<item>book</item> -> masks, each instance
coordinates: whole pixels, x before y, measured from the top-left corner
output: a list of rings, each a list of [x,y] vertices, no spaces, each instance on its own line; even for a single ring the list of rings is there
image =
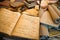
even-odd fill
[[[58,14],[60,14],[56,12],[57,10],[57,8],[55,12],[55,9],[51,6],[53,5],[49,5],[48,8],[48,10],[51,16],[53,21],[57,24],[59,24],[59,22],[60,18]]]
[[[53,27],[58,28],[59,26],[59,25],[54,23],[50,14],[48,11],[45,11],[44,14],[42,14],[40,22],[46,26],[46,25],[50,25],[48,26]]]
[[[9,10],[2,8],[0,10],[0,32],[6,33],[7,34],[11,36],[16,36],[26,38],[35,39],[39,39],[39,17],[30,16],[26,14],[21,14],[18,12],[13,12]]]

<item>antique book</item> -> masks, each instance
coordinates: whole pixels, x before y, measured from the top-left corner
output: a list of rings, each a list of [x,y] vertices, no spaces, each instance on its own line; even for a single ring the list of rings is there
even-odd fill
[[[55,23],[59,23],[59,21],[56,21],[60,18],[57,12],[55,10],[50,4],[48,7],[48,11],[49,11],[52,18]]]
[[[42,14],[41,19],[41,21],[40,21],[42,24],[49,25],[52,27],[58,28],[59,26],[59,25],[54,23],[51,16],[48,11],[46,11]]]
[[[30,16],[25,14],[22,14],[21,16],[21,14],[17,12],[13,12],[9,10],[3,8],[1,9],[0,10],[0,32],[6,33],[7,34],[11,36],[15,36],[20,37],[34,39],[39,39],[39,17]]]
[[[59,16],[60,16],[60,11],[57,7],[57,6],[53,4],[52,6],[55,11],[56,11]]]

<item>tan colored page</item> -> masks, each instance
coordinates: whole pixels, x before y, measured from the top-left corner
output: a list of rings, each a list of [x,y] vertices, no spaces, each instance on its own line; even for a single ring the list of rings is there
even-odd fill
[[[53,26],[58,27],[58,25],[53,22],[51,17],[48,11],[45,11],[41,17],[41,23],[47,24]]]
[[[39,17],[35,17],[24,14],[20,17],[20,18],[13,32],[12,33],[13,36],[15,36],[27,38],[34,39],[38,39],[39,37]]]
[[[27,10],[21,13],[30,15],[34,16],[38,16],[38,11],[35,9],[31,9]]]
[[[1,9],[0,10],[0,32],[2,32],[10,35],[13,29],[16,24],[16,23],[18,20],[20,16],[21,15],[17,12],[13,12],[3,8]]]

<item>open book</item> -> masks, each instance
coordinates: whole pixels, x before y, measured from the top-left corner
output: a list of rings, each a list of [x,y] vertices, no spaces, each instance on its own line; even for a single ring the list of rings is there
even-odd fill
[[[38,39],[39,37],[39,17],[35,17],[27,15],[28,14],[22,14],[21,16],[21,14],[17,12],[13,12],[9,10],[2,8],[0,10],[0,32],[6,33],[7,34],[11,36],[16,36],[25,38]]]

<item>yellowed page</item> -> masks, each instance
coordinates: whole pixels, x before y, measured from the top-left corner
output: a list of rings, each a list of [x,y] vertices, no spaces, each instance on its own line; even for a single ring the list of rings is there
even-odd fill
[[[20,13],[16,12],[13,12],[9,10],[3,8],[1,9],[0,10],[0,32],[2,32],[10,35],[13,29],[16,24],[16,23],[20,16]]]
[[[13,36],[16,36],[26,38],[35,39],[39,39],[39,17],[35,17],[24,14],[20,17],[20,18],[13,32],[12,33]]]
[[[31,9],[27,10],[21,13],[30,15],[34,16],[38,16],[38,11],[35,9]]]

